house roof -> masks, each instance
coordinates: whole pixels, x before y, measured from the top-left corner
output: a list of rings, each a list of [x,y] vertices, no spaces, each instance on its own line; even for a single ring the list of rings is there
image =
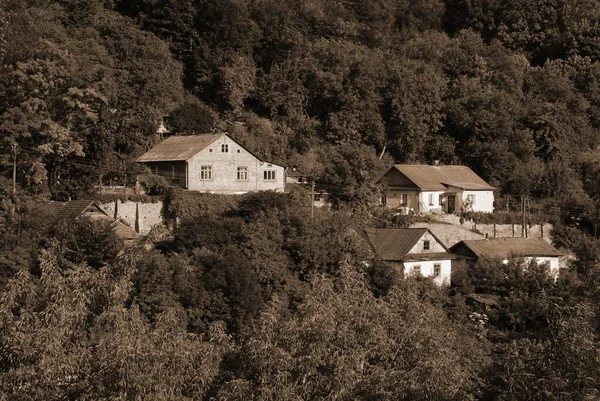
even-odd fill
[[[563,255],[546,241],[542,239],[518,238],[497,238],[499,239],[477,240],[465,240],[458,243],[450,248],[452,251],[460,249],[461,244],[468,248],[476,257],[501,258],[506,258],[510,256],[537,257],[545,256],[548,257],[559,257]]]
[[[182,135],[177,135],[171,136],[162,141],[138,158],[138,162],[178,161],[184,161],[189,159],[225,134],[221,133],[219,134]]]
[[[494,188],[488,184],[467,166],[441,166],[394,164],[393,168],[399,171],[422,190],[437,190],[444,191],[449,186],[457,187],[466,190],[493,190]]]
[[[121,238],[125,240],[131,240],[139,237],[135,230],[119,221],[114,219],[95,202],[92,200],[71,200],[73,201],[63,202],[50,201],[44,206],[44,210],[49,217],[55,222],[62,220],[73,220],[84,215],[95,221],[100,220],[110,221],[112,230]]]
[[[444,252],[438,253],[409,254],[410,250],[418,243],[425,233],[429,231],[431,235],[435,237],[427,228],[367,228],[364,231],[371,245],[378,256],[383,260],[397,261],[404,260],[425,260],[452,259],[453,255]],[[438,239],[439,244],[445,247]]]
[[[90,200],[71,200],[73,201],[63,202],[50,201],[44,206],[44,210],[48,216],[55,220],[70,219],[74,219],[80,216],[94,204],[94,201]]]

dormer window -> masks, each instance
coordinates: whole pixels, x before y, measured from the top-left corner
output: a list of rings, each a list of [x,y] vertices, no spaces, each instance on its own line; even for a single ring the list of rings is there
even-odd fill
[[[228,144],[222,144],[221,147],[221,152],[223,153],[227,153],[228,151]]]
[[[430,242],[429,240],[425,240],[423,243],[423,249],[425,250],[429,250],[430,248]]]

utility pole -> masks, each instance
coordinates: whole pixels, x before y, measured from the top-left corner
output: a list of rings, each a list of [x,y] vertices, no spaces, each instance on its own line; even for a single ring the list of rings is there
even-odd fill
[[[522,236],[524,239],[525,235],[525,226],[526,222],[525,207],[525,197],[523,196],[521,196],[522,222]]]
[[[313,180],[310,186],[310,219],[313,220],[315,219],[315,183]]]
[[[12,145],[13,155],[13,193],[16,193],[16,182],[17,162],[17,147],[16,143]]]
[[[314,179],[311,184],[311,220],[314,220],[314,198],[315,186]]]
[[[528,238],[528,216],[527,214],[529,210],[529,199],[528,195],[525,199],[525,238]]]

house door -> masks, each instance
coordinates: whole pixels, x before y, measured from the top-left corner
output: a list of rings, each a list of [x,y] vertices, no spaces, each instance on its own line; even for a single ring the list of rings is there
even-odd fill
[[[447,200],[447,213],[449,213],[450,214],[455,212],[455,206],[456,196],[454,195],[448,195]]]

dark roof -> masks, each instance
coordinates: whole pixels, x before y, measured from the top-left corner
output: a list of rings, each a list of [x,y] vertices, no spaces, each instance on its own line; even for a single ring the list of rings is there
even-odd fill
[[[57,220],[68,219],[74,219],[78,217],[88,210],[95,202],[91,200],[71,200],[73,201],[63,202],[50,201],[44,206],[44,210],[50,218]]]
[[[111,222],[111,227],[116,234],[121,238],[128,240],[134,239],[140,236],[132,228],[113,218],[96,203],[92,200],[71,200],[73,201],[63,202],[50,201],[44,206],[44,210],[52,220],[56,223],[61,220],[74,220],[81,216],[86,216],[93,220],[102,220]]]
[[[546,241],[542,239],[518,238],[497,238],[499,239],[475,240],[465,240],[458,243],[450,248],[452,251],[460,249],[461,244],[468,248],[476,257],[500,258],[507,258],[510,256],[537,257],[539,256],[558,257],[563,255]]]
[[[484,294],[470,294],[466,297],[471,299],[481,304],[498,307],[500,306],[500,297],[496,295]]]
[[[411,260],[428,260],[451,259],[455,257],[448,253],[437,253],[409,254],[410,250],[418,243],[425,233],[429,231],[432,236],[437,239],[427,228],[367,228],[364,231],[370,244],[380,259],[392,261]],[[444,245],[438,240],[440,244]]]
[[[422,190],[437,190],[444,191],[449,186],[454,186],[466,190],[493,190],[494,188],[488,184],[467,166],[443,166],[417,165],[395,164],[392,168],[399,171]]]
[[[225,134],[222,133],[218,134],[183,135],[170,136],[155,146],[138,158],[138,162],[178,161],[184,161],[189,159]]]

